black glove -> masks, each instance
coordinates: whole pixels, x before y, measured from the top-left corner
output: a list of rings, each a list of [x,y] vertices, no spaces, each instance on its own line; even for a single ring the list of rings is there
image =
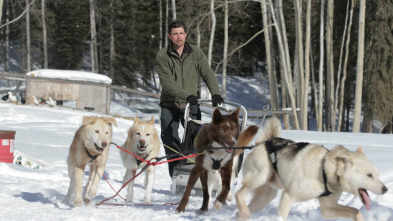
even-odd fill
[[[212,96],[212,106],[214,107],[218,107],[216,106],[221,105],[222,102],[224,102],[224,100],[220,95],[216,94]]]
[[[187,100],[187,102],[191,105],[196,105],[198,102],[198,100],[196,96],[192,95],[191,95],[189,96],[188,96],[186,100]]]

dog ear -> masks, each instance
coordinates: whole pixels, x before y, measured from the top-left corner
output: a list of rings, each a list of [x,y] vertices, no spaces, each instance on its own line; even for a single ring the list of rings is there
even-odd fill
[[[135,115],[134,119],[133,119],[135,124],[138,124],[140,121],[137,115]]]
[[[94,123],[96,119],[96,117],[90,116],[83,116],[82,123],[82,125],[86,125],[90,123]]]
[[[364,156],[365,156],[365,155],[361,146],[360,145],[356,151],[358,153]]]
[[[104,120],[112,125],[117,126],[115,127],[119,126],[117,124],[117,120],[116,122],[115,118],[109,117],[104,117]]]
[[[233,119],[238,120],[240,111],[240,107],[236,107],[238,108],[230,115]]]
[[[152,116],[150,122],[149,120],[149,124],[154,125],[154,116]]]
[[[340,157],[336,157],[335,159],[337,164],[337,174],[338,176],[342,176],[345,172],[346,168],[346,163],[347,159],[345,158]]]
[[[217,108],[216,108],[213,113],[212,118],[213,125],[214,124],[216,124],[222,121],[222,117],[223,118],[221,113],[219,109]]]

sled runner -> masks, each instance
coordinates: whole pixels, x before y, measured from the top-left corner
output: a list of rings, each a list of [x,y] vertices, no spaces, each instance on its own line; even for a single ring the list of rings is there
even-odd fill
[[[192,153],[194,149],[194,141],[199,131],[203,125],[211,122],[211,115],[216,107],[211,107],[212,100],[197,100],[200,105],[201,112],[209,114],[210,116],[202,115],[202,120],[194,120],[190,118],[189,113],[189,105],[186,106],[185,111],[185,119],[184,132],[181,145],[181,153]],[[190,158],[180,161],[179,163],[173,170],[173,175],[172,180],[171,191],[174,195],[179,192],[186,187],[189,177],[191,171],[194,166],[195,158]],[[239,118],[240,130],[242,130],[245,128],[247,121],[247,112],[245,108],[241,105],[233,102],[224,102],[217,107],[221,112],[226,114],[231,112],[235,110],[236,108],[240,108]],[[236,176],[240,170],[243,159],[243,153],[239,157],[238,171],[236,171]],[[202,185],[199,179],[193,188],[202,189]]]

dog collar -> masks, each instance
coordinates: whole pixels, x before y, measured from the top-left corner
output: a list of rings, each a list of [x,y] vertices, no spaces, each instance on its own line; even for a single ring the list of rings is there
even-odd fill
[[[322,171],[324,186],[325,190],[320,196],[320,197],[327,196],[333,193],[331,192],[330,192],[327,186],[327,176],[325,170],[325,157],[327,153],[326,153],[323,159],[322,164]],[[326,151],[329,152],[329,150]]]
[[[85,145],[85,150],[87,154],[91,159],[90,162],[93,162],[99,155],[100,154],[94,155],[96,156],[91,155]]]

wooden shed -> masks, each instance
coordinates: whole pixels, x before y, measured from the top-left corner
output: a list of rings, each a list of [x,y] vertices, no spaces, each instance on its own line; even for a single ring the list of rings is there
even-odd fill
[[[34,102],[33,96],[42,98],[46,101],[50,97],[57,101],[76,101],[76,108],[81,109],[90,110],[107,114],[110,112],[110,87],[112,80],[108,77],[104,75],[89,72],[65,70],[41,69],[26,73],[26,104],[33,104]]]

